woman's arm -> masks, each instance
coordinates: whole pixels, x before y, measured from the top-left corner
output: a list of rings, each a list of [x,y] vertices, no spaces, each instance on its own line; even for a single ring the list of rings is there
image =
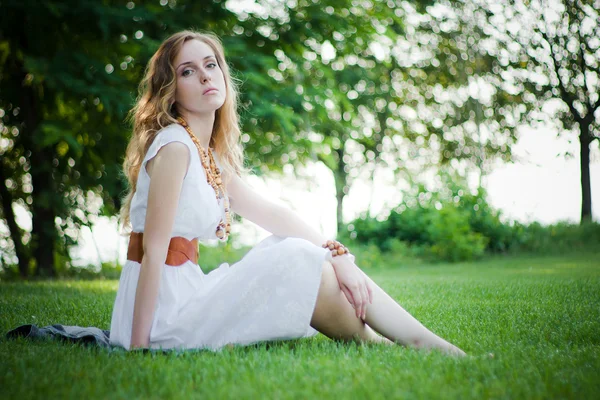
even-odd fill
[[[297,237],[305,239],[320,247],[328,239],[308,224],[292,210],[274,203],[261,195],[253,189],[237,175],[234,174],[227,184],[227,190],[230,201],[231,209],[236,213],[277,236],[288,237]]]
[[[171,142],[162,147],[157,154],[148,164],[147,173],[151,176],[143,239],[143,246],[144,254],[141,264],[135,299],[131,343],[130,349],[149,346],[150,333],[160,282],[161,270],[166,258],[180,194],[190,158],[188,146],[179,142]]]

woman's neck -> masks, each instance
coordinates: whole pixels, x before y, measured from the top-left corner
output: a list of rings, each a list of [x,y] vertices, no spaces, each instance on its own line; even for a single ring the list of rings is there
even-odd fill
[[[191,130],[198,140],[203,147],[206,152],[209,146],[215,119],[215,113],[213,112],[205,114],[200,114],[182,113],[181,115],[191,129]]]

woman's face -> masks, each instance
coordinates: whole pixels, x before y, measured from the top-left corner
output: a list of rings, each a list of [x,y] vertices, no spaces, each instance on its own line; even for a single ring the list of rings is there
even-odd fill
[[[185,42],[175,60],[176,85],[175,100],[179,113],[194,113],[198,114],[212,112],[218,109],[224,104],[226,96],[226,88],[223,73],[218,64],[215,53],[210,46],[199,40],[194,39]]]

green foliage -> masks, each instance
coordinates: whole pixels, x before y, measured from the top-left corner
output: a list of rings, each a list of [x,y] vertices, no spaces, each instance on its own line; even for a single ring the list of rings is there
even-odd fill
[[[426,229],[429,238],[433,244],[427,249],[431,257],[442,260],[451,261],[456,261],[471,260],[479,258],[483,255],[486,246],[489,239],[477,232],[473,232],[469,223],[468,216],[457,207],[453,205],[447,205],[442,207],[439,211],[432,214],[432,219]]]
[[[230,265],[240,260],[250,249],[250,247],[235,247],[237,233],[231,233],[228,241],[224,243],[219,242],[215,245],[199,244],[199,263],[204,273],[208,273],[223,263],[229,263]],[[61,267],[56,269],[58,279],[64,279],[86,280],[95,279],[119,279],[122,268],[122,265],[116,264],[112,262],[103,262],[100,268],[94,265],[78,266],[70,266],[70,262],[66,258],[55,254],[56,264]],[[7,281],[12,281],[20,279],[17,265],[5,265],[0,270],[0,280]]]
[[[57,268],[55,278],[59,280],[119,280],[122,269],[122,266],[111,262],[102,262],[100,268],[92,264],[84,266],[68,266],[68,262],[61,260],[61,268]],[[0,281],[10,282],[11,281],[17,281],[23,278],[19,274],[17,264],[4,266],[0,271]],[[39,277],[29,277],[28,280],[35,280]],[[42,280],[46,278],[40,277]]]
[[[356,262],[359,267],[364,270],[374,271],[387,269],[391,266],[403,266],[409,264],[418,264],[422,262],[417,257],[417,252],[414,247],[410,247],[406,243],[396,239],[390,239],[387,243],[389,247],[389,251],[384,251],[374,243],[361,243],[346,236],[338,236],[338,240],[345,244],[356,258]]]
[[[231,233],[228,241],[224,243],[218,242],[216,246],[205,245],[201,243],[199,247],[199,264],[205,274],[217,268],[223,263],[228,263],[231,265],[241,259],[250,249],[250,247],[239,247],[234,246],[235,241],[235,234]]]
[[[378,218],[366,217],[358,218],[349,224],[349,232],[344,236],[344,240],[351,241],[354,248],[364,248],[360,253],[372,252],[374,248],[379,249],[381,258],[398,251],[405,257],[415,257],[431,261],[465,261],[479,259],[485,255],[513,253],[551,253],[574,251],[598,248],[600,244],[600,224],[588,221],[576,225],[565,222],[544,226],[539,223],[523,224],[515,221],[503,222],[501,212],[492,208],[488,202],[486,192],[482,189],[473,194],[459,184],[450,183],[441,191],[427,191],[422,185],[411,195],[407,195],[401,203],[381,222]]]
[[[472,194],[459,189],[456,195],[462,194],[458,203],[458,207],[464,212],[468,214],[468,219],[470,227],[472,231],[480,234],[488,239],[486,249],[488,253],[500,253],[508,251],[513,242],[514,233],[510,225],[506,224],[501,221],[501,212],[492,208],[487,199],[487,194],[482,188],[476,194]]]
[[[598,248],[600,245],[600,224],[596,222],[584,220],[581,224],[576,225],[568,222],[560,222],[547,226],[534,222],[527,225],[516,222],[511,226],[512,234],[511,253],[546,253],[553,254],[567,252],[585,251],[591,248]]]
[[[119,168],[130,131],[123,120],[135,97],[136,88],[148,60],[165,36],[186,28],[212,31],[221,37],[235,78],[242,82],[240,102],[241,122],[248,164],[257,173],[280,170],[288,163],[296,166],[316,157],[334,172],[337,194],[342,198],[352,184],[348,170],[382,163],[397,166],[397,173],[408,173],[405,161],[395,150],[384,150],[384,139],[401,137],[408,154],[428,164],[438,162],[451,168],[453,160],[464,160],[485,171],[497,156],[509,161],[519,120],[532,115],[548,99],[561,93],[564,101],[572,106],[572,99],[592,99],[596,93],[585,95],[576,84],[557,92],[557,79],[542,84],[524,79],[532,74],[522,73],[518,93],[507,92],[505,79],[496,79],[505,68],[528,71],[539,66],[526,49],[556,46],[575,57],[560,57],[564,71],[598,58],[588,52],[597,32],[579,29],[581,43],[589,46],[575,55],[561,36],[573,29],[556,30],[557,35],[530,44],[531,35],[518,35],[518,39],[521,56],[499,61],[498,56],[487,48],[491,42],[513,50],[488,28],[498,8],[486,10],[487,4],[449,2],[453,14],[433,12],[432,0],[406,2],[400,7],[392,2],[370,2],[358,8],[353,0],[281,2],[270,16],[248,11],[238,15],[229,9],[226,1],[87,1],[3,1],[0,16],[0,137],[7,145],[0,155],[0,172],[11,180],[2,194],[8,204],[20,203],[36,220],[29,242],[18,229],[12,229],[10,240],[23,246],[9,246],[7,233],[0,232],[1,249],[13,259],[14,255],[34,266],[55,264],[57,274],[68,267],[68,248],[76,244],[77,230],[91,221],[94,214],[115,215],[126,187]],[[479,258],[483,242],[487,252],[505,252],[523,240],[476,196],[462,195],[458,204],[449,199],[439,199],[442,209],[412,205],[404,210],[405,218],[390,216],[388,229],[417,254],[443,260]],[[571,5],[559,24],[577,28],[586,25],[579,15],[598,15],[590,6]],[[370,230],[381,249],[389,252],[391,236],[380,225]],[[493,87],[489,97],[468,94],[464,89],[482,81]],[[414,49],[429,56],[411,61],[402,47]],[[597,131],[597,122],[581,115],[578,123],[591,122],[590,137]],[[354,144],[361,157],[349,157],[345,144]],[[490,135],[486,141],[479,140],[479,126],[484,124]],[[565,128],[573,127],[577,117],[560,118]],[[407,121],[401,110],[415,112],[418,118]],[[93,197],[102,197],[101,207],[91,207]],[[467,97],[455,102],[459,92],[467,93]],[[531,240],[521,247],[537,248]],[[10,218],[0,209],[0,221]],[[539,8],[530,6],[515,15]],[[596,110],[600,102],[586,105]],[[482,18],[470,18],[483,10]],[[530,20],[540,23],[534,12]],[[464,213],[469,214],[467,231]],[[49,251],[41,252],[43,242]]]
[[[352,221],[350,225],[353,229],[351,236],[359,242],[378,246],[382,251],[390,253],[395,248],[422,258],[430,260],[460,261],[480,258],[484,253],[490,239],[480,232],[473,230],[470,221],[470,215],[461,205],[454,202],[443,203],[431,201],[432,195],[427,202],[425,192],[422,187],[411,206],[411,200],[406,199],[383,221],[379,221],[375,218],[362,218]],[[403,247],[397,244],[404,243]],[[421,202],[415,201],[421,198]]]
[[[20,232],[10,232],[12,241],[23,242],[24,252],[3,245],[3,250],[21,259],[42,257],[38,265],[51,266],[53,250],[68,256],[68,248],[76,244],[76,230],[89,223],[95,214],[116,215],[126,188],[120,166],[130,130],[123,121],[135,98],[137,86],[148,60],[165,36],[189,28],[214,32],[221,38],[235,79],[241,83],[240,111],[248,164],[257,174],[281,170],[285,164],[298,165],[317,157],[335,172],[337,193],[346,193],[350,183],[346,168],[360,168],[366,162],[382,163],[382,140],[398,133],[414,143],[419,136],[411,124],[397,131],[399,104],[413,109],[417,103],[440,107],[431,94],[432,87],[446,87],[465,83],[464,77],[448,76],[446,68],[456,63],[443,55],[455,53],[457,45],[444,40],[439,49],[423,49],[426,53],[437,54],[447,63],[440,68],[428,61],[407,64],[407,58],[388,48],[393,44],[407,41],[416,48],[424,44],[421,33],[430,37],[432,28],[416,23],[434,1],[418,0],[401,7],[380,1],[358,8],[353,0],[285,2],[273,7],[271,16],[253,12],[234,13],[226,1],[202,2],[187,0],[126,2],[110,0],[101,2],[45,1],[3,1],[0,18],[0,136],[9,144],[1,159],[0,167],[13,180],[4,195],[27,209],[38,222],[33,225],[32,241],[25,243]],[[363,158],[347,165],[344,144],[354,141],[361,150]],[[440,154],[457,154],[453,142],[447,147],[441,130],[424,121],[441,143]],[[90,207],[89,195],[103,198],[100,208]],[[374,118],[378,125],[372,129],[356,129]],[[375,55],[371,43],[377,43],[386,56]],[[488,147],[489,155],[508,150]],[[449,120],[453,126],[468,120],[463,112],[461,121]],[[49,244],[48,251],[41,253],[39,243]],[[462,147],[471,147],[472,141],[465,141]],[[411,152],[424,146],[413,144]],[[0,241],[9,238],[0,232]],[[446,121],[450,114],[438,116]],[[433,45],[438,40],[426,40]],[[0,212],[0,219],[8,218]]]
[[[355,220],[350,224],[355,226],[356,242],[364,242],[366,246],[374,246],[386,253],[393,253],[399,250],[404,254],[410,254],[415,257],[431,260],[458,261],[471,260],[479,258],[483,255],[489,239],[477,232],[472,231],[467,214],[453,204],[448,204],[438,210],[433,207],[420,207],[408,208],[403,212],[393,211],[385,222],[381,222],[370,218]]]

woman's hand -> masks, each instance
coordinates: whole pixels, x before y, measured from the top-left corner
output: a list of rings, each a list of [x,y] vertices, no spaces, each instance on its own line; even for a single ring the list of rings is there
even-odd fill
[[[357,318],[365,319],[367,304],[372,302],[372,289],[365,275],[351,259],[347,255],[333,257],[332,263],[341,289],[350,303],[355,309]]]
[[[137,339],[132,334],[132,339],[130,345],[130,350],[143,349],[148,348],[149,346],[149,340]]]

